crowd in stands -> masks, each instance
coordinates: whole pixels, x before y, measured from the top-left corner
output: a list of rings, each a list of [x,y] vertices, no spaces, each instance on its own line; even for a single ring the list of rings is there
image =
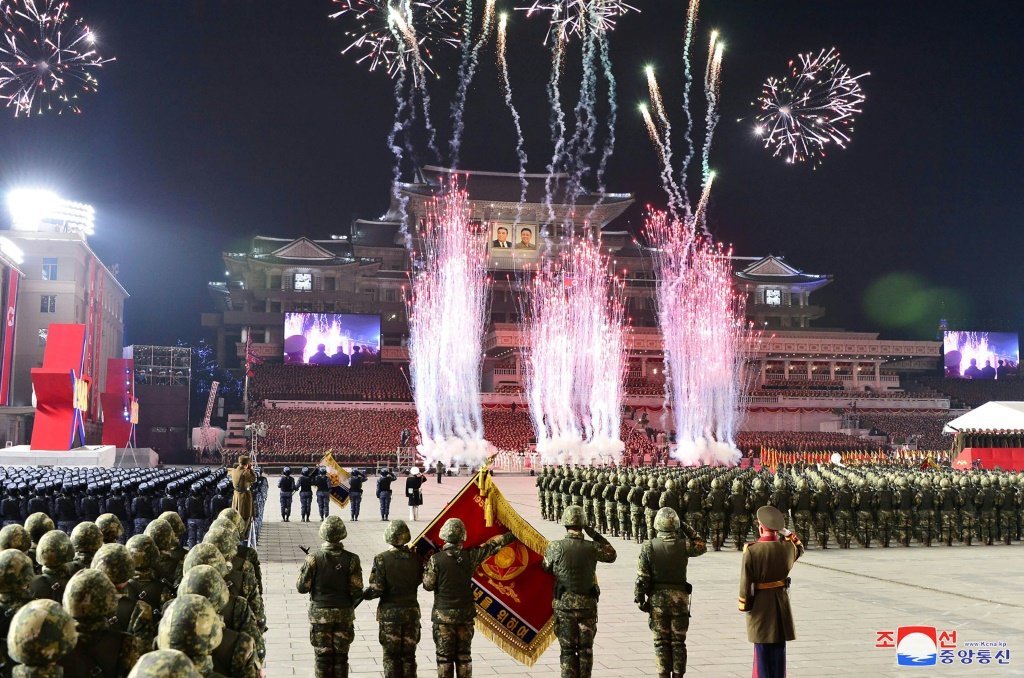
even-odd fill
[[[411,401],[412,397],[409,385],[407,369],[390,364],[349,367],[314,365],[258,365],[249,386],[250,401],[256,403],[266,400],[382,401]]]
[[[774,379],[769,377],[765,379],[760,388],[766,390],[799,390],[842,391],[844,388],[843,382],[836,380],[783,379]]]
[[[751,392],[750,396],[769,397],[780,396],[806,398],[825,398],[839,400],[868,399],[899,399],[912,396],[902,391],[880,391],[868,390],[864,391],[815,389],[802,390],[792,389],[779,389],[773,390],[759,388]],[[912,397],[921,397],[914,393]]]
[[[527,410],[520,408],[491,408],[483,410],[484,434],[486,439],[500,450],[513,451],[522,451],[529,447],[530,443],[534,438],[533,425]]]
[[[414,409],[280,409],[258,408],[250,418],[255,423],[266,423],[269,435],[262,440],[260,458],[265,464],[270,460],[305,460],[319,459],[330,448],[338,459],[360,459],[367,463],[393,459],[402,429],[409,429],[411,436],[410,445],[416,445],[416,414]]]
[[[525,390],[523,386],[516,384],[501,384],[496,388],[494,392],[500,394],[519,394],[524,393]]]
[[[916,443],[919,449],[937,450],[950,448],[951,438],[942,435],[942,427],[954,417],[948,414],[886,414],[867,413],[859,415],[861,428],[867,428],[887,436],[891,445]]]
[[[823,451],[860,451],[872,446],[871,444],[845,434],[836,432],[800,432],[778,431],[746,431],[738,433],[736,441],[737,447],[746,454],[752,453],[756,456],[757,452],[763,448],[782,452]]]

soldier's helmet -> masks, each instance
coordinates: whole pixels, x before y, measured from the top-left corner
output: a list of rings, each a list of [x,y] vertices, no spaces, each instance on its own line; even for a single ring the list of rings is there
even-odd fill
[[[885,478],[880,477],[875,480],[875,485],[876,489],[881,490],[885,489],[886,485]]]
[[[11,524],[0,529],[0,549],[17,549],[21,551],[26,552],[32,547],[32,540],[27,530],[19,524]]]
[[[200,674],[188,656],[177,650],[169,649],[148,652],[140,657],[129,674],[127,678],[202,678]]]
[[[385,542],[393,546],[401,546],[407,544],[411,539],[411,534],[408,525],[402,520],[392,520],[385,530],[384,537]]]
[[[218,549],[225,560],[230,560],[237,554],[238,538],[237,532],[231,530],[210,528],[203,539],[204,543],[212,544]]]
[[[653,477],[649,479],[647,484],[648,488],[652,490],[657,489],[658,485],[658,483],[657,479]]]
[[[444,542],[451,544],[462,544],[466,538],[466,529],[464,523],[459,519],[453,518],[447,520],[441,528],[439,535]]]
[[[183,561],[183,573],[187,573],[192,568],[201,565],[212,565],[222,576],[226,577],[231,572],[232,568],[231,564],[226,560],[221,552],[214,544],[206,543],[201,543],[192,547],[188,552]]]
[[[675,489],[676,485],[675,481],[673,479],[669,478],[670,479],[666,480],[665,485],[666,490],[671,491]]]
[[[1008,487],[1009,485],[1009,480],[1007,476],[1002,476],[1000,479],[999,483],[1001,487]]]
[[[309,468],[307,467],[303,467],[300,472],[300,475],[304,476],[308,476],[309,474]]]
[[[151,537],[161,553],[169,552],[177,542],[177,538],[171,525],[162,519],[157,519],[150,522],[143,533]]]
[[[903,488],[907,486],[907,478],[902,476],[898,478],[897,483],[899,487]]]
[[[118,541],[124,534],[124,530],[120,519],[115,515],[111,513],[104,513],[97,518],[96,523],[103,534],[105,543],[110,543]]]
[[[713,489],[717,489],[721,487],[721,480],[717,477],[712,480],[711,484],[711,488]]]
[[[189,569],[184,575],[177,589],[178,595],[189,594],[196,594],[207,598],[217,612],[221,612],[228,603],[230,594],[227,584],[222,575],[212,565],[199,565]]]
[[[628,477],[624,472],[618,474],[618,482],[623,484],[627,483],[628,479]]]
[[[778,490],[784,489],[785,485],[784,480],[780,477],[776,477],[774,483],[774,487]]]
[[[169,523],[175,534],[176,538],[179,538],[184,533],[186,528],[184,522],[179,514],[174,511],[165,511],[159,515],[159,519]]]
[[[6,549],[0,553],[0,593],[14,593],[26,590],[29,584],[35,575],[32,561],[25,553],[17,549]]]
[[[928,478],[922,478],[920,482],[921,487],[924,488],[929,488],[930,486],[930,482]]]
[[[56,663],[76,646],[78,637],[74,620],[57,601],[46,599],[36,599],[20,608],[10,621],[10,629],[7,636],[9,653],[12,659],[27,666],[42,667]]]
[[[285,466],[282,470],[282,474],[287,476],[291,475],[291,468],[287,466]]]
[[[242,517],[236,509],[228,507],[224,509],[218,514],[218,518],[226,518],[232,521],[239,530],[244,526],[244,521]]]
[[[38,544],[42,536],[48,532],[54,530],[55,526],[51,518],[43,512],[37,512],[29,515],[25,522],[25,528],[29,533],[34,544]]]
[[[990,479],[986,476],[981,479],[981,483],[982,487],[990,487]]]
[[[70,538],[74,550],[76,554],[87,555],[91,557],[104,544],[103,535],[99,527],[94,523],[90,521],[86,521],[78,524],[72,531]]]
[[[950,485],[950,480],[947,478],[942,478],[940,482],[940,487],[943,488],[949,488],[951,484]]]
[[[215,529],[227,531],[235,534],[236,538],[240,537],[240,536],[237,526],[233,521],[226,517],[221,517],[214,519],[210,526],[210,529]]]
[[[338,543],[347,538],[347,529],[343,520],[338,516],[328,516],[321,524],[319,531],[319,535],[325,542],[334,543]]]
[[[114,585],[106,575],[96,569],[83,569],[75,574],[68,582],[63,595],[63,606],[76,620],[102,618],[110,617],[116,610],[117,605],[116,592]]]
[[[91,562],[91,568],[104,574],[116,586],[123,584],[135,576],[135,563],[127,548],[123,545],[116,543],[103,545],[94,555]]]
[[[586,523],[586,519],[585,512],[582,506],[576,505],[570,505],[565,508],[562,515],[562,525],[568,528],[582,528]]]
[[[800,478],[797,483],[797,488],[802,491],[807,490],[808,486],[807,480],[803,478]]]
[[[680,521],[677,512],[670,507],[661,507],[656,515],[654,522],[654,527],[657,532],[677,532],[680,528]]]
[[[164,611],[158,627],[157,642],[159,649],[178,649],[194,659],[207,656],[220,645],[223,638],[224,623],[212,605],[205,597],[194,594],[184,594],[175,598]]]
[[[828,488],[827,487],[826,483],[823,481],[819,481],[816,486],[817,490],[820,491],[824,491]]]
[[[55,568],[72,560],[74,556],[74,551],[70,539],[66,533],[58,530],[51,530],[40,538],[36,551],[36,557],[37,563],[44,567]]]
[[[698,483],[696,479],[690,479],[687,484],[687,488],[690,490],[696,490],[698,486]]]
[[[732,488],[732,493],[738,493],[742,492],[743,485],[741,480],[737,479],[733,481]]]
[[[757,490],[761,490],[763,487],[763,482],[760,478],[756,478],[753,482],[753,488]]]
[[[127,540],[126,547],[133,560],[134,566],[137,571],[149,571],[154,569],[159,559],[160,555],[159,550],[151,537],[147,535],[136,535]]]

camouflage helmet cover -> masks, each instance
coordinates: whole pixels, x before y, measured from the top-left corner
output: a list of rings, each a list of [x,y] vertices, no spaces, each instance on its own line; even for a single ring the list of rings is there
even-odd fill
[[[408,525],[402,520],[392,520],[385,530],[384,537],[385,542],[393,546],[401,546],[407,544],[411,539],[411,534]]]
[[[38,543],[42,536],[46,533],[55,529],[55,525],[50,517],[44,513],[37,512],[30,515],[26,520],[24,526],[31,536],[33,543]]]
[[[74,619],[82,619],[103,618],[111,616],[116,609],[117,603],[115,587],[106,575],[96,569],[84,569],[72,576],[65,589],[63,596],[63,606]]]
[[[320,524],[319,535],[325,542],[334,543],[338,543],[347,538],[347,529],[343,520],[338,516],[329,516]]]
[[[242,517],[236,509],[229,507],[224,509],[218,514],[217,518],[226,518],[232,521],[235,525],[236,529],[240,529],[244,524]]]
[[[151,651],[142,655],[129,674],[127,678],[202,678],[200,674],[188,656],[177,650],[170,649]]]
[[[159,559],[159,551],[152,538],[147,535],[136,535],[127,540],[126,547],[133,560],[134,566],[137,571],[148,571],[154,569]]]
[[[94,555],[91,564],[92,568],[104,574],[116,586],[126,583],[130,579],[135,576],[135,563],[126,546],[116,543],[103,545]]]
[[[74,620],[58,602],[48,599],[36,599],[22,606],[10,621],[10,629],[7,636],[9,653],[12,659],[21,664],[40,667],[55,663],[72,650],[76,646],[78,638]]]
[[[104,545],[104,540],[103,535],[99,527],[94,523],[90,521],[85,521],[80,523],[72,530],[70,538],[73,547],[76,554],[92,555]]]
[[[17,549],[12,548],[0,551],[0,593],[14,593],[26,590],[29,584],[35,575],[33,563],[25,553]]]
[[[43,535],[39,540],[36,551],[36,559],[39,564],[48,568],[54,568],[71,561],[75,554],[70,539],[66,533],[58,530],[51,530]]]
[[[163,520],[169,523],[177,536],[180,537],[185,532],[186,528],[184,522],[178,513],[173,511],[165,511],[159,515],[159,519]]]
[[[586,516],[583,507],[578,505],[571,505],[564,508],[562,516],[562,525],[568,528],[582,528],[586,523]]]
[[[439,534],[440,538],[445,542],[451,544],[460,544],[464,542],[466,538],[466,529],[464,523],[459,519],[453,518],[447,520],[442,527]]]
[[[159,551],[165,553],[171,550],[177,542],[177,538],[172,527],[168,522],[161,519],[155,519],[148,524],[144,533],[152,538]]]
[[[105,543],[110,543],[118,541],[124,534],[124,528],[119,518],[115,515],[111,513],[103,513],[95,521],[103,534]]]
[[[32,547],[32,540],[27,530],[22,526],[18,524],[11,524],[0,529],[0,549],[17,549],[26,552]]]
[[[654,522],[654,527],[657,532],[677,532],[680,528],[680,521],[677,513],[672,507],[663,507],[658,510]]]
[[[232,566],[224,557],[220,550],[214,544],[208,543],[201,543],[194,546],[190,549],[183,562],[183,572],[186,573],[192,568],[201,565],[212,565],[222,576],[226,576],[231,572]]]
[[[178,587],[178,595],[189,594],[195,594],[203,596],[211,603],[215,610],[219,613],[223,610],[229,601],[230,594],[227,584],[221,574],[212,565],[198,565],[191,568],[183,577]]]
[[[207,656],[220,645],[223,638],[224,623],[208,600],[204,597],[194,594],[185,594],[177,597],[165,609],[158,626],[157,643],[159,649],[178,649],[194,659]]]

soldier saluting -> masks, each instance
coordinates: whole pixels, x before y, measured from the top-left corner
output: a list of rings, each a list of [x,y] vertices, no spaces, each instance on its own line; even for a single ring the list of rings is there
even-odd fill
[[[567,531],[565,539],[549,543],[541,566],[543,570],[554,575],[556,580],[553,606],[556,622],[556,632],[560,647],[561,674],[563,678],[586,678],[591,675],[593,660],[593,646],[597,623],[597,605],[600,592],[596,578],[596,562],[613,563],[616,558],[615,548],[596,530],[586,525],[586,516],[582,506],[568,506],[563,513],[562,522]],[[583,540],[583,530],[595,541]]]
[[[788,593],[790,582],[789,574],[796,561],[805,550],[797,535],[785,528],[785,519],[779,510],[770,506],[762,506],[756,513],[760,537],[758,541],[746,545],[743,550],[738,601],[740,612],[745,611],[748,639],[755,647],[754,674],[760,678],[784,678],[786,671],[786,642],[795,639],[795,631]]]
[[[699,556],[707,552],[705,541],[690,526],[680,521],[677,512],[667,506],[657,512],[654,523],[657,537],[644,543],[638,559],[635,589],[635,600],[641,610],[650,614],[650,627],[654,636],[655,655],[659,678],[684,675],[686,668],[686,634],[688,630],[691,586],[687,581],[686,572],[688,558]],[[686,535],[688,543],[679,537]]]

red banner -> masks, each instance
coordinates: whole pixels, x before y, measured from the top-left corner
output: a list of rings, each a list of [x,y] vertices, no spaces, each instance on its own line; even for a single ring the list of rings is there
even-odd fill
[[[465,548],[475,548],[492,537],[510,531],[518,538],[482,564],[474,574],[472,583],[477,615],[476,628],[517,661],[532,666],[553,641],[553,577],[540,568],[548,541],[522,518],[503,496],[487,470],[479,472],[452,500],[412,544],[424,561],[444,545],[439,535],[442,524],[450,518],[459,518],[465,523],[467,534]]]
[[[11,374],[13,359],[13,352],[15,337],[16,309],[20,278],[20,273],[12,267],[8,272],[8,278],[6,287],[5,308],[5,325],[3,335],[2,362],[0,366],[0,406],[9,406]]]
[[[80,433],[83,444],[85,439],[83,416],[88,407],[88,379],[82,376],[86,335],[85,325],[77,324],[51,324],[48,329],[48,338],[42,367],[31,369],[31,377],[36,396],[36,415],[33,427],[30,450],[57,450],[62,451],[71,449],[76,432]]]

